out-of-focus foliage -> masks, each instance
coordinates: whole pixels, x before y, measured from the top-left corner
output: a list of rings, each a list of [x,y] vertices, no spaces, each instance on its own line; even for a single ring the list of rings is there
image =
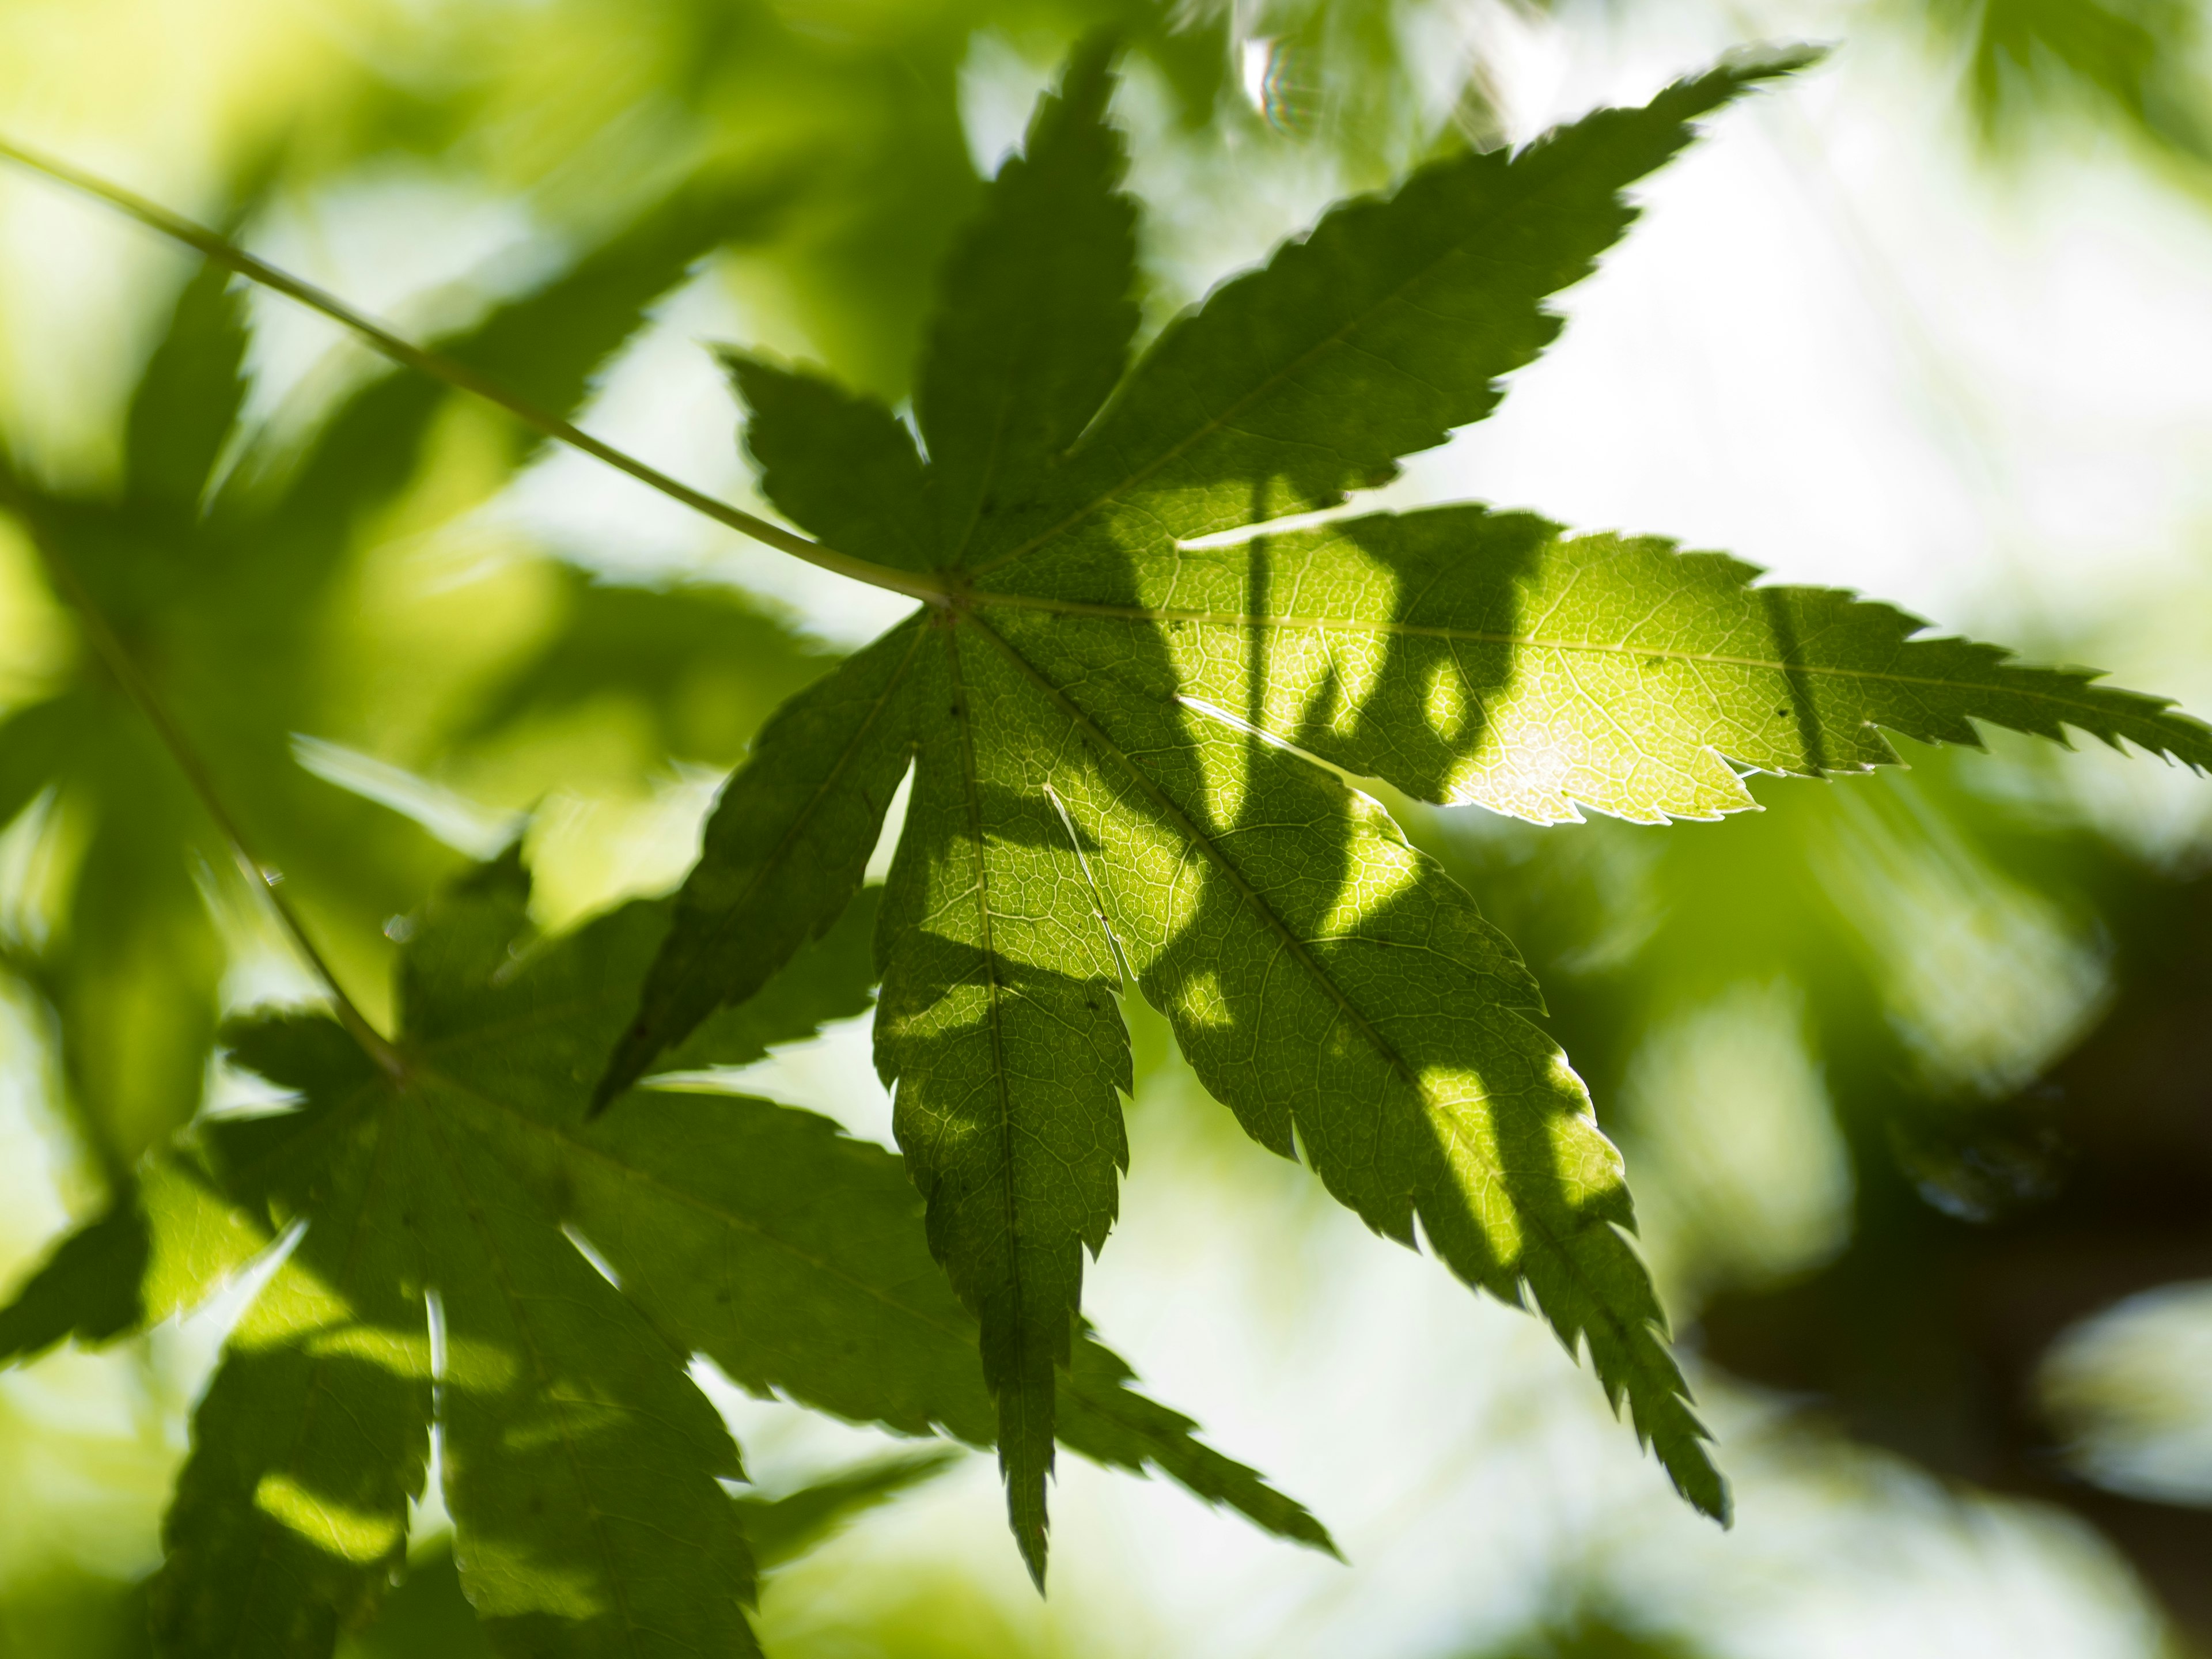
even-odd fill
[[[2189,0],[1925,0],[1927,19],[1944,45],[1965,58],[1964,79],[1974,115],[1991,141],[2008,141],[2060,112],[2113,118],[2157,150],[2200,164],[2212,158],[2212,125],[2206,112],[2203,12]]]
[[[1578,1613],[1546,1627],[1483,1650],[1480,1659],[1698,1659],[1696,1648],[1679,1639],[1643,1632],[1600,1613]]]
[[[240,297],[212,267],[188,285],[131,403],[120,491],[88,496],[51,491],[13,471],[0,471],[0,497],[61,595],[85,599],[105,620],[70,653],[70,666],[9,711],[0,741],[0,815],[39,809],[26,833],[60,840],[48,890],[13,956],[56,1006],[74,1099],[96,1129],[100,1156],[119,1170],[198,1108],[225,963],[213,908],[229,879],[227,849],[174,763],[146,746],[151,729],[107,658],[118,648],[157,686],[250,845],[283,848],[281,878],[333,943],[342,969],[368,970],[384,919],[409,907],[451,857],[406,820],[330,786],[292,763],[295,733],[327,736],[361,719],[343,639],[358,594],[353,538],[365,520],[404,512],[444,395],[409,376],[374,380],[327,414],[304,453],[269,454],[233,432],[246,340]],[[530,296],[495,311],[443,349],[558,408],[580,402],[593,371],[704,252],[760,222],[764,202],[705,188],[678,193]],[[707,641],[696,625],[669,639],[660,679],[635,691],[664,701]],[[567,648],[592,653],[604,599],[572,600]],[[787,643],[755,638],[746,655],[758,674]]]
[[[327,1652],[336,1632],[368,1620],[405,1549],[407,1504],[422,1498],[430,1425],[437,1423],[461,1580],[497,1644],[636,1644],[675,1632],[715,1650],[749,1650],[754,1535],[777,1560],[936,1465],[924,1460],[861,1471],[807,1494],[733,1505],[714,1480],[742,1478],[735,1447],[682,1370],[696,1351],[747,1387],[914,1435],[940,1431],[987,1443],[993,1428],[963,1313],[927,1265],[915,1196],[895,1158],[769,1103],[685,1096],[584,1125],[586,1091],[666,921],[665,906],[637,901],[550,947],[530,938],[520,862],[512,854],[475,872],[414,924],[400,956],[400,1026],[383,1069],[335,1022],[288,1014],[240,1022],[225,1034],[236,1061],[299,1097],[296,1110],[210,1123],[137,1194],[137,1247],[113,1247],[114,1216],[65,1242],[16,1305],[37,1310],[70,1287],[103,1309],[134,1285],[149,1317],[195,1304],[288,1229],[303,1231],[250,1304],[197,1415],[151,1604],[162,1651],[218,1652],[246,1632],[288,1653]],[[1058,1432],[1072,1448],[1132,1471],[1153,1467],[1285,1536],[1332,1547],[1305,1510],[1191,1437],[1191,1423],[1129,1390],[1127,1367],[1086,1336],[1063,1379]],[[680,1069],[742,1064],[866,1005],[868,904],[756,998],[702,1027],[670,1060]]]
[[[1726,1367],[1817,1401],[1855,1432],[1961,1479],[2065,1504],[2107,1532],[2191,1628],[2212,1617],[2197,1568],[2212,1526],[2197,1489],[2131,1479],[2145,1454],[2093,1437],[2157,1431],[2125,1419],[2126,1371],[2067,1333],[2075,1322],[2133,1294],[2212,1275],[2204,1141],[2203,876],[2160,874],[2053,813],[2026,757],[1996,766],[1913,747],[1913,769],[1849,793],[1754,786],[1765,809],[1728,847],[1700,831],[1656,841],[1602,825],[1572,851],[1511,827],[1432,814],[1423,838],[1517,936],[1547,987],[1554,1024],[1613,1118],[1644,1185],[1648,1246],[1684,1316],[1701,1312],[1705,1352]],[[2169,1393],[2148,1412],[2196,1413]]]

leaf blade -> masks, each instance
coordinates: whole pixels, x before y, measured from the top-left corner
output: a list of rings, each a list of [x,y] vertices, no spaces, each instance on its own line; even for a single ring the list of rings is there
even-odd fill
[[[918,374],[915,410],[931,456],[930,483],[939,559],[957,565],[1004,549],[1048,503],[1033,480],[1048,476],[1122,374],[1136,325],[1134,204],[1118,191],[1126,167],[1123,141],[1104,117],[1114,87],[1111,40],[1099,35],[1071,56],[1058,90],[1040,99],[1022,154],[1006,161],[947,262]]]
[[[391,1142],[374,1121],[356,1125],[335,1158],[315,1171],[316,1212],[305,1237],[250,1308],[194,1420],[193,1444],[163,1528],[166,1559],[149,1591],[157,1646],[179,1656],[216,1652],[325,1659],[340,1630],[368,1619],[404,1552],[408,1501],[422,1489],[431,1413],[429,1337],[420,1297],[403,1287],[418,1278],[409,1236],[381,1214],[391,1178]]]
[[[1121,606],[1014,599],[1011,610],[1060,611],[1060,631],[1091,673],[1110,674],[1160,635],[1177,672],[1177,696],[1346,769],[1442,805],[1475,804],[1543,823],[1574,819],[1578,805],[1643,823],[1718,816],[1753,804],[1728,761],[1778,773],[1821,777],[1895,763],[1880,727],[1926,741],[1980,744],[1972,720],[2058,739],[2066,724],[2203,768],[2212,765],[2212,731],[2158,699],[2096,684],[2087,671],[2034,668],[1973,641],[1922,637],[1917,618],[1838,590],[1753,585],[1757,568],[1720,554],[1682,553],[1659,538],[1568,535],[1531,515],[1452,507],[1359,519],[1236,545],[1139,556],[1122,576],[1135,602]]]
[[[922,460],[906,427],[883,404],[802,369],[785,367],[726,348],[719,355],[746,410],[744,441],[760,471],[762,489],[786,517],[840,550],[900,569],[929,568]]]
[[[210,260],[195,274],[179,298],[169,327],[134,390],[125,421],[124,472],[127,490],[137,501],[187,518],[193,517],[244,398],[245,307],[229,270]]]
[[[1451,429],[1483,418],[1498,402],[1497,378],[1533,359],[1559,328],[1541,300],[1583,276],[1634,216],[1618,192],[1668,160],[1692,137],[1692,124],[1754,84],[1809,61],[1799,52],[1724,66],[1671,87],[1643,108],[1600,110],[1515,155],[1480,151],[1425,167],[1390,198],[1340,205],[1261,269],[1230,281],[1160,336],[1086,436],[1069,471],[1060,517],[976,568],[988,572],[1103,525],[1115,539],[1191,538],[1341,501],[1350,489],[1376,486],[1395,475],[1396,457],[1442,443]]]
[[[1052,1467],[1056,1369],[1066,1365],[1080,1299],[1082,1249],[1100,1250],[1116,1212],[1116,1176],[1128,1160],[1118,1097],[1133,1086],[1127,1037],[1115,999],[1120,980],[1067,831],[1038,793],[1033,754],[1049,751],[1065,720],[988,659],[964,658],[955,629],[933,629],[936,672],[915,687],[921,705],[918,778],[879,922],[884,980],[876,1024],[878,1068],[896,1088],[893,1127],[927,1206],[929,1243],[981,1325],[985,1380],[999,1407],[999,1445],[1015,1533],[1032,1576],[1042,1585],[1046,1554],[1045,1482]]]
[[[100,1217],[63,1237],[0,1313],[0,1365],[30,1358],[68,1339],[90,1345],[107,1341],[138,1326],[145,1317],[142,1288],[153,1249],[149,1228],[133,1194],[125,1194]]]
[[[921,654],[922,631],[910,623],[888,635],[784,706],[765,727],[748,763],[733,776],[709,821],[701,858],[678,897],[675,921],[647,980],[636,1018],[613,1051],[593,1097],[601,1108],[643,1073],[655,1055],[688,1034],[718,1006],[744,1001],[806,941],[825,931],[858,889],[892,795],[905,771],[912,738],[898,703]]]
[[[842,1134],[829,1120],[761,1100],[690,1091],[642,1093],[619,1113],[586,1117],[592,1063],[623,1024],[665,924],[664,904],[636,902],[542,948],[528,948],[526,877],[511,856],[483,869],[426,915],[409,946],[405,1006],[421,1036],[409,1052],[446,1082],[453,1117],[532,1190],[545,1213],[576,1228],[613,1270],[629,1298],[676,1350],[705,1352],[739,1386],[912,1436],[945,1433],[975,1447],[995,1443],[995,1412],[977,1361],[978,1326],[930,1255],[921,1199],[899,1156]],[[1064,1443],[1109,1467],[1159,1471],[1278,1534],[1311,1543],[1319,1524],[1260,1476],[1197,1441],[1188,1419],[1136,1394],[1124,1362],[1086,1335],[1076,1336],[1071,1368],[1058,1371],[1054,1421],[1069,1424]],[[761,1042],[806,1036],[821,1018],[864,1004],[873,971],[866,947],[878,890],[866,890],[822,942],[800,955],[746,1004],[714,1016],[669,1058],[678,1064],[739,1063],[757,1057]]]
[[[1596,1128],[1587,1095],[1557,1048],[1522,1016],[1541,1004],[1528,970],[1461,890],[1408,844],[1382,808],[1304,760],[1176,706],[1174,668],[1156,652],[1143,687],[1091,676],[1054,657],[1064,634],[1035,627],[1010,637],[972,624],[1081,724],[1089,765],[1062,767],[1054,778],[1079,832],[1101,847],[1099,893],[1117,944],[1209,1091],[1232,1109],[1253,1138],[1287,1158],[1301,1148],[1330,1190],[1377,1231],[1411,1245],[1417,1216],[1437,1255],[1464,1280],[1517,1304],[1526,1283],[1570,1349],[1586,1339],[1609,1397],[1625,1395],[1680,1490],[1705,1512],[1724,1518],[1729,1501],[1662,1337],[1663,1322],[1647,1273],[1617,1230],[1634,1224],[1618,1155]]]
[[[496,1157],[441,1121],[454,1108],[451,1092],[434,1082],[408,1111],[422,1183],[418,1216],[439,1291],[447,1359],[442,1389],[446,1495],[457,1524],[456,1557],[463,1585],[495,1647],[510,1653],[647,1656],[759,1652],[743,1608],[753,1596],[753,1565],[736,1515],[715,1477],[741,1478],[737,1449],[723,1424],[685,1375],[686,1354],[667,1346],[611,1284],[597,1273]]]

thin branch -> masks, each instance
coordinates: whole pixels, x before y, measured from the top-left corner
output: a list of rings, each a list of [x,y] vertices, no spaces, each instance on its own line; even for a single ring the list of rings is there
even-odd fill
[[[343,988],[304,927],[302,921],[276,884],[282,878],[263,864],[222,799],[196,749],[161,701],[70,564],[54,549],[33,514],[21,514],[33,544],[55,586],[76,614],[96,654],[155,730],[226,842],[249,887],[264,892],[289,938],[330,996],[338,1020],[374,1063],[395,1078],[407,1071],[403,1057],[391,1042],[369,1022]]]
[[[380,352],[405,367],[450,384],[497,405],[545,435],[580,450],[747,537],[842,576],[939,605],[949,604],[948,589],[933,575],[896,569],[842,553],[704,494],[599,439],[448,357],[414,344],[325,291],[246,253],[218,234],[113,184],[59,160],[0,138],[0,155],[111,205],[144,225],[195,249],[212,261],[325,315],[358,333]]]

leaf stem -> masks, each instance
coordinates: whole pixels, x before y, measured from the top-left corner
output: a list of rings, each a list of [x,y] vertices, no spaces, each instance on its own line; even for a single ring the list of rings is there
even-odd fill
[[[0,155],[113,207],[141,223],[195,249],[209,258],[244,277],[284,295],[351,329],[392,361],[493,403],[539,432],[592,457],[747,537],[837,574],[941,606],[949,604],[948,589],[934,575],[896,569],[847,555],[705,494],[586,433],[451,358],[415,344],[349,306],[336,296],[249,254],[213,232],[118,185],[58,160],[0,137]]]
[[[302,920],[276,885],[283,878],[258,859],[236,820],[228,811],[198,752],[67,561],[59,556],[31,514],[23,513],[26,527],[53,583],[78,617],[94,652],[153,728],[222,835],[249,887],[264,892],[289,938],[330,995],[337,1019],[374,1062],[395,1079],[405,1073],[404,1060],[392,1042],[370,1023],[344,988],[305,928]]]

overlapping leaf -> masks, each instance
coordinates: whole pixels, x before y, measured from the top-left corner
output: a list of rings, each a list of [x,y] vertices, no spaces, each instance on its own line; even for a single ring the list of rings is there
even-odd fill
[[[880,915],[877,1049],[939,1259],[979,1322],[1017,1539],[1041,1573],[1051,1417],[1066,1377],[1085,1247],[1096,1252],[1114,1218],[1128,1060],[1115,1000],[1125,972],[1169,1018],[1200,1077],[1264,1146],[1307,1157],[1332,1190],[1381,1232],[1430,1244],[1468,1282],[1539,1304],[1700,1509],[1724,1516],[1728,1502],[1663,1338],[1619,1163],[1566,1060],[1535,1025],[1537,987],[1472,901],[1329,768],[1382,778],[1415,794],[1558,821],[1586,806],[1650,822],[1748,805],[1733,763],[1816,775],[1893,760],[1877,726],[1971,743],[1979,720],[2055,736],[2065,726],[2212,763],[2212,734],[2162,704],[1960,641],[1918,640],[1913,619],[1838,592],[1754,587],[1743,564],[1467,507],[1361,520],[1225,546],[1188,542],[1342,501],[1495,406],[1498,377],[1528,362],[1558,331],[1544,298],[1581,277],[1633,217],[1620,192],[1681,149],[1696,119],[1802,58],[1741,61],[1669,88],[1644,109],[1601,111],[1516,154],[1462,155],[1425,167],[1391,198],[1351,203],[1170,326],[1127,374],[1129,231],[1103,52],[1079,53],[951,261],[915,404],[926,456],[889,410],[797,370],[729,355],[767,491],[791,518],[851,554],[939,575],[945,596],[790,703],[728,786],[603,1098],[831,923],[856,887],[894,787],[913,763],[913,799]]]
[[[369,1613],[398,1560],[435,1416],[462,1584],[502,1651],[589,1653],[751,1650],[741,1610],[752,1583],[740,1511],[716,1482],[741,1472],[729,1436],[684,1373],[698,1351],[743,1384],[907,1433],[991,1442],[994,1418],[973,1361],[975,1325],[930,1262],[915,1195],[895,1156],[846,1139],[824,1120],[758,1100],[688,1093],[587,1123],[588,1085],[667,923],[665,904],[635,903],[550,946],[531,939],[520,866],[510,856],[432,908],[403,954],[398,1072],[381,1072],[332,1021],[294,1015],[234,1030],[234,1059],[299,1094],[299,1110],[203,1125],[203,1155],[154,1159],[136,1204],[67,1240],[0,1321],[19,1352],[68,1334],[52,1308],[136,1303],[88,1337],[187,1304],[288,1226],[302,1231],[242,1321],[198,1415],[153,1603],[166,1651],[326,1655],[337,1631]],[[1156,1468],[1285,1535],[1329,1547],[1310,1515],[1192,1437],[1190,1422],[1133,1392],[1121,1361],[1088,1340],[1062,1386],[1065,1443],[1110,1466]],[[738,1063],[867,1005],[869,902],[745,1006],[709,1019],[671,1059],[684,1067]]]

